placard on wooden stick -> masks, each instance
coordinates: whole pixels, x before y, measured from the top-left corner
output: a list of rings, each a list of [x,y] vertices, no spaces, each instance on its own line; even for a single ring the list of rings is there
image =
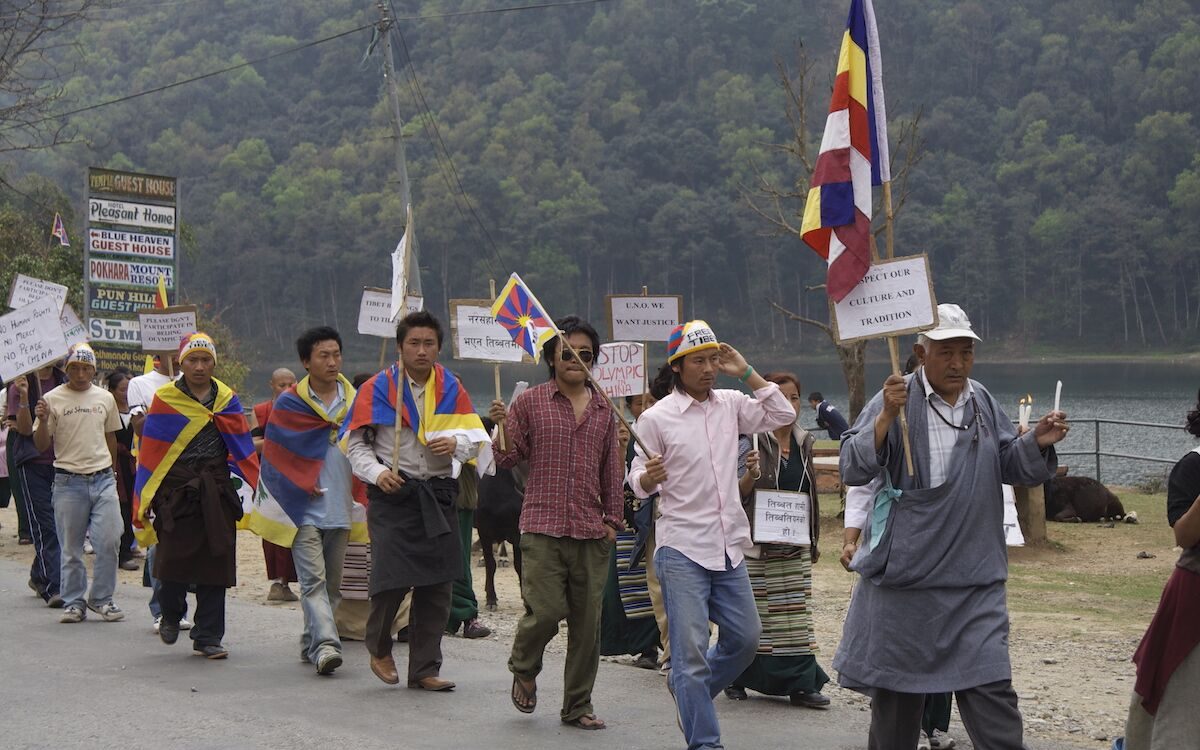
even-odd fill
[[[609,339],[616,341],[667,341],[672,330],[682,322],[683,303],[681,295],[662,295],[650,296],[616,294],[605,296],[609,328]]]
[[[497,363],[533,363],[531,359],[513,340],[505,328],[496,321],[491,312],[492,300],[482,299],[450,299],[450,326],[454,359],[483,361]]]
[[[163,308],[143,308],[137,312],[142,351],[149,353],[172,353],[178,351],[182,338],[197,331],[197,307],[193,305],[181,305]]]
[[[15,309],[23,307],[43,297],[50,297],[54,299],[60,310],[65,302],[68,294],[68,287],[61,284],[40,279],[22,274],[17,274],[13,281],[8,301],[8,306]]]
[[[375,336],[387,339],[395,338],[396,333],[396,323],[391,320],[391,289],[364,287],[357,322],[357,330],[359,334]],[[407,313],[423,310],[423,296],[409,294],[406,299]]]
[[[592,376],[610,398],[619,398],[639,395],[647,392],[646,383],[645,344],[633,342],[613,342],[601,345],[599,352],[592,370]]]
[[[861,282],[840,302],[831,304],[831,320],[836,338],[841,344],[867,339],[918,333],[934,328],[937,324],[937,306],[926,255],[922,254],[874,262]]]
[[[54,297],[42,297],[30,303],[0,317],[0,380],[6,383],[66,356],[68,348],[61,325],[59,304]]]

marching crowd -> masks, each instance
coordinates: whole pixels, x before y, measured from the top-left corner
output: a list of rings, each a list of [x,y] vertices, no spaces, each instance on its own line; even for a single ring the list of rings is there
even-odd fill
[[[407,642],[406,686],[440,693],[456,686],[443,675],[442,635],[485,636],[470,580],[471,517],[480,475],[511,470],[522,482],[521,539],[523,609],[509,654],[512,705],[524,714],[536,711],[545,647],[568,623],[561,722],[585,730],[604,729],[591,695],[601,654],[628,654],[664,673],[688,750],[723,748],[715,699],[745,700],[749,689],[814,709],[830,705],[821,691],[830,678],[817,661],[810,602],[821,529],[811,433],[800,426],[801,381],[791,372],[759,372],[700,319],[677,327],[649,393],[626,399],[635,419],[629,426],[588,377],[601,343],[593,326],[574,316],[561,319],[542,352],[550,377],[506,404],[497,399],[481,419],[460,379],[440,363],[442,324],[428,312],[415,312],[397,324],[398,361],[377,374],[346,378],[339,332],[323,325],[306,331],[296,341],[302,379],[284,368],[272,374],[273,399],[247,414],[236,393],[214,376],[218,342],[195,333],[145,375],[113,372],[96,386],[96,355],[85,343],[74,347],[63,365],[9,383],[6,403],[7,473],[34,556],[28,585],[67,623],[126,616],[114,600],[118,568],[136,570],[142,555],[156,633],[168,645],[187,630],[196,654],[225,659],[225,593],[236,581],[236,530],[247,527],[262,537],[272,601],[299,600],[303,615],[299,658],[323,676],[342,666],[343,637],[364,639],[372,672],[388,685],[401,682],[392,652],[398,636]],[[837,556],[859,576],[833,663],[840,685],[871,697],[870,749],[954,747],[944,733],[952,695],[975,748],[1023,748],[1023,728],[1009,662],[1001,483],[1040,484],[1056,471],[1055,446],[1070,430],[1064,412],[1053,411],[1019,434],[983,384],[970,378],[977,336],[957,305],[940,305],[938,327],[919,336],[913,373],[890,376],[851,426],[816,392],[807,399],[821,426],[840,439],[842,482],[867,494]],[[1195,645],[1159,623],[1139,650],[1139,681],[1130,716],[1141,723],[1126,748],[1158,748],[1166,711],[1200,681]],[[1196,617],[1197,472],[1191,469],[1168,500],[1187,564],[1168,587],[1175,608],[1160,618]],[[808,503],[807,544],[764,541],[755,526],[757,496],[789,492]],[[719,375],[740,381],[750,392],[717,387]],[[85,545],[95,551],[89,586]]]

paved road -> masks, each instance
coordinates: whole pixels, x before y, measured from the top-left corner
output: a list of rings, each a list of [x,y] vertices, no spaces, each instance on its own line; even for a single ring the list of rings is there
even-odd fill
[[[117,598],[129,620],[107,624],[94,615],[82,624],[64,625],[27,590],[25,566],[0,560],[0,744],[5,748],[243,748],[355,748],[471,748],[677,750],[682,744],[662,678],[653,672],[602,663],[594,695],[598,713],[610,724],[604,732],[586,732],[562,726],[556,716],[561,694],[562,659],[548,656],[537,714],[519,715],[509,703],[508,643],[446,638],[444,675],[460,685],[454,693],[434,694],[383,685],[370,673],[362,643],[347,643],[345,665],[332,677],[319,677],[297,660],[300,611],[229,600],[226,642],[232,656],[226,661],[211,662],[193,656],[185,635],[173,646],[164,645],[150,632],[146,589],[121,585]],[[737,705],[718,700],[725,742],[732,748],[864,748],[868,714],[843,702],[827,711],[800,710],[764,698]],[[403,676],[405,651],[400,647],[396,656]],[[1068,750],[1062,746],[1038,745],[1046,750]]]

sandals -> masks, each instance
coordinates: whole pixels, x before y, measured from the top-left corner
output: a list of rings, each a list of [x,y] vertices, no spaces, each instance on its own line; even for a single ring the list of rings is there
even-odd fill
[[[601,730],[606,728],[606,724],[593,714],[585,714],[573,720],[563,720],[563,723],[584,730]]]
[[[536,683],[531,690],[526,688],[518,677],[514,674],[511,695],[511,699],[514,706],[518,711],[528,714],[532,714],[536,708],[537,702],[537,694]]]

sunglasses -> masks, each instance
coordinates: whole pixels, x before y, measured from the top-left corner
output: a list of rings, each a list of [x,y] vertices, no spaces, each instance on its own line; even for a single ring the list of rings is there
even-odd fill
[[[580,361],[585,364],[590,364],[594,358],[593,352],[586,350],[577,352]],[[570,362],[575,358],[570,350],[563,349],[560,356],[562,362]]]

